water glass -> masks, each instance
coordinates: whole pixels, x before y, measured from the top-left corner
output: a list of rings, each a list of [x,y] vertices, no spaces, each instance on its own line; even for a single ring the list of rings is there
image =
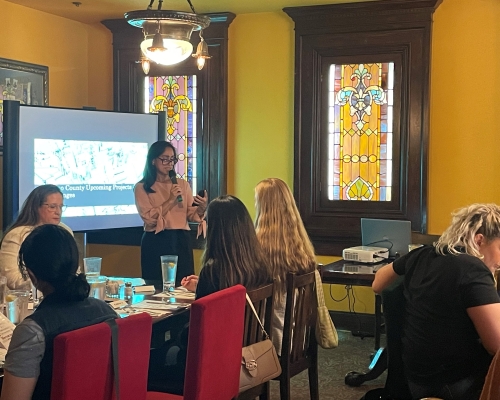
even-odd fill
[[[164,255],[160,257],[161,259],[161,265],[163,281],[163,293],[174,291],[175,287],[178,257],[177,255]]]
[[[107,278],[104,276],[90,276],[92,277],[87,277],[87,280],[90,286],[90,290],[89,297],[91,297],[96,298],[101,300],[105,300],[106,296],[106,284]]]
[[[7,316],[10,321],[16,324],[22,321],[28,314],[28,306],[30,294],[30,290],[7,290],[6,301],[7,301],[6,306]]]
[[[101,257],[87,257],[83,259],[84,263],[84,271],[87,277],[87,278],[100,276],[102,259]]]

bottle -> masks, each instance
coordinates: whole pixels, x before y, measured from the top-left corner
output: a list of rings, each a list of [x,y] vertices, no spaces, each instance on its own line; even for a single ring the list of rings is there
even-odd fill
[[[131,299],[133,296],[133,291],[131,282],[126,282],[125,285],[124,293],[124,297],[127,299]]]

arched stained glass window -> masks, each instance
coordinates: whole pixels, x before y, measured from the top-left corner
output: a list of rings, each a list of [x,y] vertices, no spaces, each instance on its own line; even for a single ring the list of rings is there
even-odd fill
[[[197,78],[195,74],[188,76],[149,76],[145,78],[145,108],[150,114],[165,110],[167,119],[166,130],[166,140],[172,143],[177,150],[178,162],[175,167],[177,176],[188,181],[194,194],[197,192],[196,144],[197,92]]]
[[[394,77],[394,63],[373,63],[369,64],[330,65],[329,74],[328,137],[328,200],[336,200],[391,201],[392,177],[393,103]]]

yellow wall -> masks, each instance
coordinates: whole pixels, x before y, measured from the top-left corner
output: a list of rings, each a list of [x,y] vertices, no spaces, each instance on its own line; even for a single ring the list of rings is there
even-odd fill
[[[101,109],[112,109],[112,37],[110,32],[103,27],[84,24],[24,7],[0,0],[0,13],[2,20],[0,27],[0,58],[6,58],[26,62],[44,65],[49,67],[49,105],[80,108],[85,105],[94,105]]]
[[[434,15],[431,98],[431,120],[429,162],[429,234],[440,234],[449,224],[451,210],[475,202],[500,202],[500,187],[497,176],[500,166],[498,139],[498,102],[500,91],[500,2],[496,0],[444,0]]]
[[[270,177],[279,177],[292,186],[293,180],[293,88],[294,55],[293,22],[283,13],[239,14],[230,26],[229,33],[229,68],[228,175],[228,192],[237,196],[245,203],[252,214],[254,210],[254,187],[260,180]]]

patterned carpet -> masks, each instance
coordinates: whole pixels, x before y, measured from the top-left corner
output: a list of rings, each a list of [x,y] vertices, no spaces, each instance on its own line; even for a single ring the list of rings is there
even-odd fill
[[[344,331],[339,331],[339,347],[331,350],[325,350],[319,347],[319,392],[321,400],[359,400],[364,394],[368,390],[384,386],[386,375],[385,371],[378,379],[366,383],[359,387],[355,388],[350,387],[344,384],[344,377],[347,372],[352,371],[365,372],[370,362],[370,356],[373,352],[374,346],[374,338],[368,338],[361,339],[358,337],[353,337],[350,332]],[[291,400],[306,400],[310,398],[309,391],[307,371],[305,371],[291,379]],[[279,383],[271,381],[271,400],[279,400]],[[383,343],[386,336],[382,336]]]

